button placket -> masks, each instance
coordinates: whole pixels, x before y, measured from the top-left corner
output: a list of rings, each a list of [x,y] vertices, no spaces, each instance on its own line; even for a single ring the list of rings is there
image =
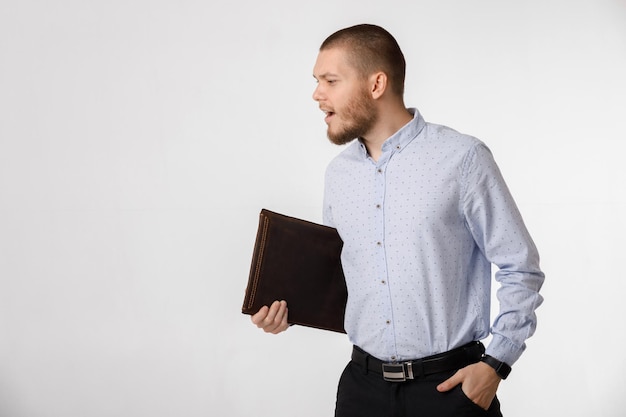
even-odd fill
[[[389,159],[389,155],[383,155],[375,169],[375,186],[372,196],[374,200],[372,204],[372,219],[375,225],[376,234],[375,235],[376,256],[378,260],[377,264],[379,292],[382,309],[381,325],[385,328],[383,337],[387,340],[386,344],[390,347],[391,351],[395,352],[395,342],[393,316],[386,258],[385,235],[385,203],[384,199],[386,190],[386,170]]]

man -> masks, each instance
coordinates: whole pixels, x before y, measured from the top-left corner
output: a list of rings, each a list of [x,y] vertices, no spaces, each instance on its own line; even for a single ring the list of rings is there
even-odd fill
[[[488,148],[477,139],[443,126],[426,123],[416,109],[406,109],[403,99],[405,59],[394,38],[384,29],[371,25],[359,25],[338,31],[323,42],[313,72],[318,84],[312,96],[326,116],[328,138],[337,145],[353,142],[330,163],[326,175],[323,222],[337,229],[344,242],[342,260],[349,295],[344,325],[354,348],[352,359],[340,377],[335,416],[502,416],[495,392],[525,348],[525,340],[534,333],[536,322],[535,310],[543,301],[538,292],[544,280],[538,253]],[[278,333],[287,329],[287,302],[278,301],[254,314],[251,321],[267,332]],[[491,264],[498,266],[500,311],[490,328]],[[479,342],[491,333],[493,337],[487,349]]]

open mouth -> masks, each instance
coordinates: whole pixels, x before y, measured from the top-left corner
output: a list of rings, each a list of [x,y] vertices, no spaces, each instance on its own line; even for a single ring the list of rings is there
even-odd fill
[[[335,114],[334,112],[330,111],[324,111],[325,115],[326,115],[324,120],[325,120],[326,123],[330,123],[329,122],[333,117]]]

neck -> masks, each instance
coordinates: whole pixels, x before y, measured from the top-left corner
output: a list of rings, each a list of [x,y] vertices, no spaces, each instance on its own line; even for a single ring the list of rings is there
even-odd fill
[[[361,138],[371,158],[377,161],[382,153],[382,147],[385,141],[413,119],[413,115],[407,110],[402,102],[395,106],[384,105],[379,107],[378,112],[378,121],[370,131],[366,135]]]

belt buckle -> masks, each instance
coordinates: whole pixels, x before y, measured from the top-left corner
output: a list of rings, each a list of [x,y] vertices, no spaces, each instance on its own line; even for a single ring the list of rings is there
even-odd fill
[[[383,363],[382,366],[383,380],[390,382],[403,382],[409,379],[414,379],[413,371],[412,366],[412,362],[405,362],[403,363]]]

